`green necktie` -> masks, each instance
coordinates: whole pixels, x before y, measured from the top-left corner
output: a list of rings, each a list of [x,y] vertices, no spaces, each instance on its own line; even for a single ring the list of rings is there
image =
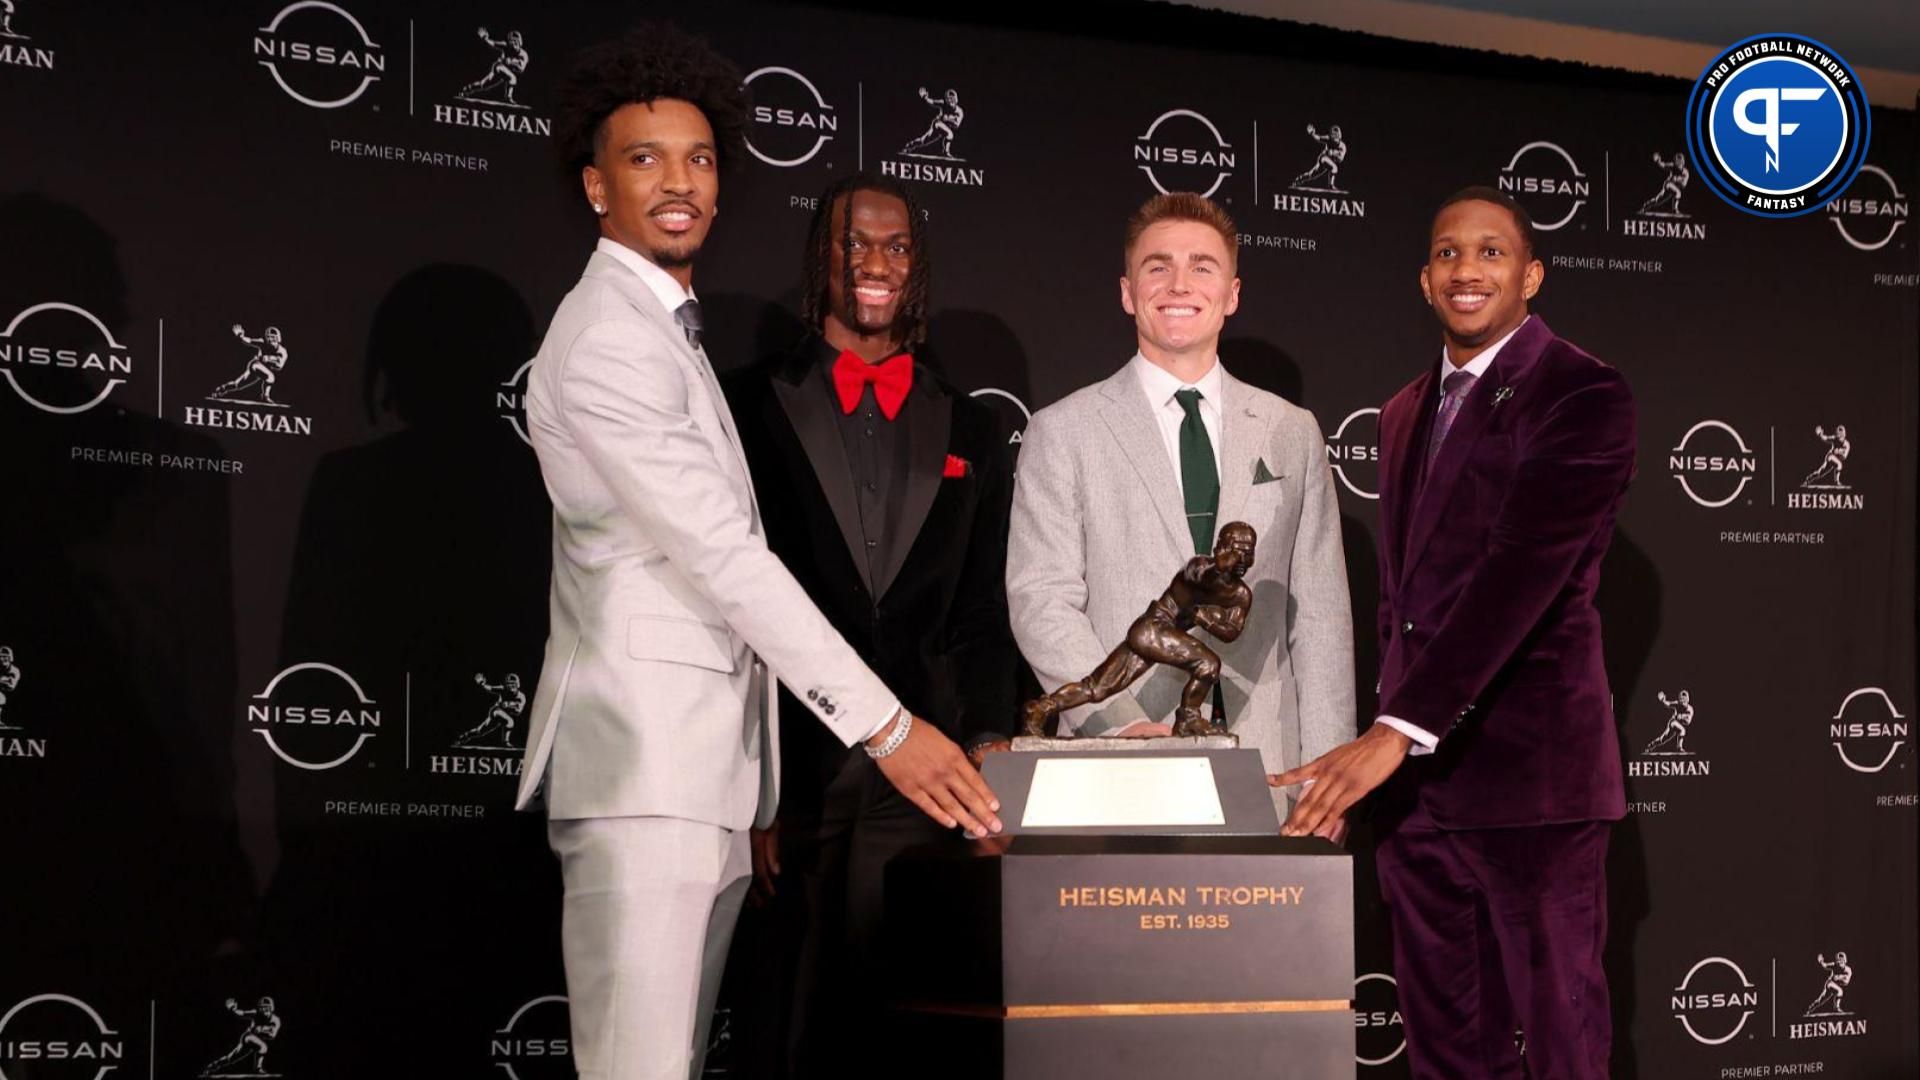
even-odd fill
[[[1179,430],[1179,452],[1186,516],[1197,554],[1206,554],[1212,551],[1219,491],[1219,480],[1211,441],[1199,411],[1199,403],[1203,395],[1196,389],[1181,389],[1173,395],[1186,415]]]

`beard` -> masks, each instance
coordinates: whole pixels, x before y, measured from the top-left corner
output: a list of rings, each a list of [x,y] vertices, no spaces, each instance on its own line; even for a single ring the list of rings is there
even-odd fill
[[[657,266],[667,269],[691,266],[697,258],[702,246],[699,241],[691,241],[676,246],[668,247],[654,247],[648,252],[650,260]]]

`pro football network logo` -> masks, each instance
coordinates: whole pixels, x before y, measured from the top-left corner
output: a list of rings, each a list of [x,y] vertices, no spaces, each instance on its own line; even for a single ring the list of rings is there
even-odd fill
[[[1348,197],[1350,192],[1341,186],[1340,172],[1349,151],[1341,125],[1333,124],[1323,132],[1313,124],[1307,124],[1307,137],[1317,144],[1317,153],[1310,166],[1289,183],[1290,193],[1274,193],[1272,209],[1301,213],[1365,218],[1364,201]]]
[[[1392,975],[1381,973],[1367,973],[1356,978],[1354,986],[1354,1011],[1356,1030],[1356,1060],[1362,1066],[1379,1066],[1392,1062],[1404,1053],[1406,1046],[1404,1023],[1397,1001],[1397,982]]]
[[[1326,440],[1326,458],[1334,476],[1349,492],[1363,499],[1378,500],[1378,420],[1380,408],[1368,407],[1351,412]]]
[[[523,722],[529,701],[519,674],[508,672],[497,682],[490,682],[484,673],[475,673],[473,680],[481,693],[491,698],[483,716],[454,739],[450,746],[455,753],[432,756],[429,763],[430,772],[449,774],[519,776],[522,746],[515,739],[524,737]]]
[[[1710,419],[1700,421],[1688,429],[1669,453],[1669,470],[1687,497],[1700,506],[1711,508],[1725,507],[1739,499],[1758,474],[1758,454],[1732,426],[1722,421]]]
[[[1854,491],[1843,477],[1852,447],[1845,425],[1836,425],[1830,433],[1823,426],[1815,425],[1814,435],[1825,447],[1819,465],[1802,480],[1798,490],[1787,495],[1789,509],[1825,509],[1864,510],[1864,495]]]
[[[1525,205],[1538,231],[1556,231],[1571,223],[1592,198],[1591,180],[1567,150],[1554,142],[1539,140],[1524,145],[1515,152],[1498,176],[1497,187]]]
[[[57,1080],[105,1080],[124,1065],[126,1058],[125,1040],[94,1007],[79,998],[59,993],[45,993],[25,998],[0,1015],[0,1062],[8,1066],[26,1062],[26,1076]],[[7,1070],[0,1067],[0,1077],[7,1077]]]
[[[1706,225],[1694,222],[1681,204],[1692,176],[1685,153],[1676,151],[1670,157],[1655,152],[1652,156],[1653,164],[1663,173],[1658,190],[1643,202],[1636,214],[1623,219],[1621,226],[1623,234],[1629,236],[1694,240],[1706,240]]]
[[[798,70],[780,66],[766,66],[755,70],[742,81],[754,98],[746,147],[760,162],[777,167],[798,167],[811,161],[837,136],[838,116],[815,84]]]
[[[263,996],[251,1007],[243,1007],[233,998],[226,999],[224,1008],[242,1022],[243,1028],[230,1049],[207,1065],[198,1075],[203,1078],[220,1078],[224,1080],[259,1080],[281,1077],[283,1073],[269,1070],[268,1057],[282,1029],[282,1017],[277,1011],[273,998]]]
[[[0,374],[23,402],[41,411],[63,415],[81,414],[101,404],[133,377],[133,358],[128,347],[119,342],[107,325],[85,308],[62,302],[43,302],[23,309],[0,332]]]
[[[1879,687],[1862,687],[1847,694],[1828,724],[1829,740],[1844,765],[1855,772],[1869,774],[1879,773],[1888,768],[1910,740],[1910,726],[1907,717],[1899,711],[1886,691]]]
[[[55,68],[55,54],[54,49],[30,46],[31,36],[15,28],[14,20],[16,7],[14,0],[0,0],[0,65],[49,70]]]
[[[1828,217],[1847,244],[1864,251],[1877,251],[1890,244],[1910,216],[1910,202],[1890,173],[1876,165],[1864,163],[1859,174],[1843,196],[1827,203]]]
[[[950,88],[936,96],[923,86],[917,90],[920,100],[933,111],[924,131],[904,144],[893,159],[882,161],[881,172],[897,179],[965,186],[985,186],[985,169],[967,164],[967,158],[958,153],[962,129],[967,117],[958,89]]]
[[[1789,1024],[1788,1037],[1795,1040],[1810,1038],[1866,1035],[1869,1023],[1846,1004],[1846,995],[1853,978],[1853,970],[1845,951],[1837,951],[1830,960],[1825,954],[1817,954],[1816,962],[1825,974],[1820,989],[1803,1014],[1803,1022]]]
[[[521,97],[521,83],[531,59],[520,30],[512,30],[497,38],[486,26],[478,27],[478,39],[494,52],[487,70],[476,78],[464,84],[452,97],[461,104],[435,104],[434,122],[456,126],[537,136],[551,136],[551,120],[528,113],[529,106]]]
[[[183,421],[192,426],[308,436],[312,434],[312,418],[289,413],[287,403],[275,397],[276,388],[289,363],[290,353],[279,328],[271,325],[252,335],[241,324],[233,324],[230,332],[243,349],[252,350],[239,373],[213,388],[205,398],[215,406],[185,406]],[[241,409],[224,407],[239,404]]]
[[[500,383],[495,392],[495,406],[499,417],[507,422],[521,441],[530,447],[531,443],[526,424],[525,411],[525,398],[528,377],[533,360],[529,359],[518,368],[510,378]]]
[[[535,997],[518,1008],[502,1027],[493,1032],[490,1042],[490,1057],[494,1065],[502,1069],[509,1080],[571,1080],[574,1075],[571,1058],[568,999],[560,994]]]
[[[1212,197],[1236,169],[1236,155],[1232,145],[1208,117],[1192,109],[1178,108],[1161,113],[1133,143],[1133,160],[1155,189],[1163,194],[1182,190],[1198,192],[1205,197]]]
[[[1691,1038],[1704,1045],[1715,1046],[1725,1044],[1740,1035],[1759,1008],[1760,991],[1736,962],[1724,957],[1712,956],[1700,960],[1689,969],[1670,995],[1670,1011]]]
[[[309,771],[331,770],[353,759],[382,728],[382,709],[353,676],[336,666],[320,662],[304,662],[290,666],[274,676],[245,709],[248,728],[263,739],[276,757],[290,766]]]
[[[282,9],[254,35],[252,52],[257,64],[267,69],[280,89],[299,103],[318,109],[342,108],[359,100],[384,74],[387,62],[382,47],[370,37],[364,25],[346,9],[323,0],[299,0]]]
[[[1795,217],[1815,211],[1847,189],[1864,163],[1870,137],[1870,112],[1864,92],[1851,66],[1819,41],[1795,34],[1763,34],[1737,42],[1708,63],[1692,89],[1687,108],[1688,145],[1699,172],[1715,195],[1745,212],[1765,217]]]
[[[1710,776],[1710,761],[1700,758],[1686,742],[1696,717],[1690,691],[1681,689],[1676,697],[1670,697],[1663,691],[1656,694],[1657,701],[1668,710],[1667,720],[1659,734],[1642,750],[1639,758],[1628,763],[1628,775],[1632,777]]]

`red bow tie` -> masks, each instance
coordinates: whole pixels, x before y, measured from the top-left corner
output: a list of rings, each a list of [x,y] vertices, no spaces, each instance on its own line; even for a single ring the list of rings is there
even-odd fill
[[[912,386],[913,360],[910,354],[900,354],[877,364],[869,364],[851,350],[845,350],[836,359],[833,369],[833,382],[844,414],[851,414],[858,406],[865,384],[873,383],[876,399],[885,418],[890,422],[897,417]]]

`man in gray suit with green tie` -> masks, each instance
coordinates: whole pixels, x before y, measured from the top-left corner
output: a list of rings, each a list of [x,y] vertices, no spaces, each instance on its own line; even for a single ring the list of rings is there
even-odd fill
[[[1238,639],[1213,643],[1221,659],[1218,701],[1241,745],[1258,749],[1269,774],[1278,774],[1352,738],[1355,730],[1351,616],[1337,503],[1319,427],[1310,413],[1230,375],[1218,360],[1220,329],[1240,303],[1236,228],[1222,208],[1198,194],[1178,193],[1151,198],[1128,221],[1120,305],[1135,320],[1138,352],[1113,375],[1035,413],[1023,438],[1011,522],[1006,590],[1016,641],[1046,690],[1092,672],[1177,570],[1197,554],[1211,553],[1219,526],[1242,520],[1257,530],[1260,555],[1244,579],[1255,595],[1251,615]],[[1062,728],[1086,735],[1165,735],[1187,673],[1161,666],[1126,692],[1061,714]],[[1344,820],[1320,830],[1335,840],[1344,835]],[[1287,814],[1286,798],[1275,790],[1281,818]]]

